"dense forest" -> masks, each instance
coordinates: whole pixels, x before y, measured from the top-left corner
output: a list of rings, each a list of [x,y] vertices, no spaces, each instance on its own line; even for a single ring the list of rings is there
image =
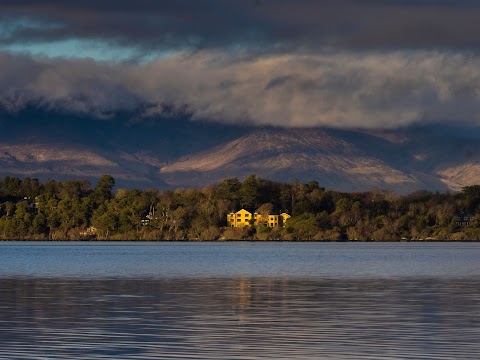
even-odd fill
[[[5,177],[0,181],[0,239],[78,240],[83,239],[138,240],[353,240],[362,241],[439,240],[480,240],[480,185],[467,186],[458,194],[419,191],[403,196],[387,191],[375,191],[360,193],[343,193],[324,189],[315,181],[304,183],[280,183],[259,178],[253,174],[242,181],[236,178],[226,179],[219,183],[198,189],[157,190],[121,189],[114,191],[115,181],[110,175],[103,175],[93,187],[88,180],[48,181],[41,183],[38,179]],[[243,208],[251,211],[277,213],[286,212],[292,215],[285,227],[269,228],[263,225],[240,228],[227,227],[226,214]]]

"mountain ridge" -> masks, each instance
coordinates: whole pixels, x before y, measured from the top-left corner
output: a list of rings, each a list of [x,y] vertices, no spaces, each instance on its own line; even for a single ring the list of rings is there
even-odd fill
[[[227,125],[204,121],[195,121],[186,117],[169,117],[134,120],[128,114],[102,120],[74,115],[29,110],[18,114],[0,113],[0,175],[39,177],[44,180],[48,178],[86,178],[94,180],[106,172],[115,177],[119,187],[153,187],[166,188],[203,186],[230,177],[243,178],[253,173],[268,179],[287,182],[296,179],[302,181],[317,180],[323,187],[343,191],[363,191],[379,188],[404,193],[420,190],[458,191],[464,186],[480,182],[480,131],[476,129],[430,125],[394,130],[254,127],[246,125]]]

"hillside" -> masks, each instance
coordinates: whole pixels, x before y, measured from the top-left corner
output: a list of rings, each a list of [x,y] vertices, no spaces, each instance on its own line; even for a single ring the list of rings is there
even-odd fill
[[[43,180],[50,179],[87,178],[94,180],[106,172],[115,177],[119,186],[145,188],[150,186],[163,188],[194,187],[212,183],[234,176],[241,178],[253,173],[261,177],[287,182],[296,179],[302,181],[317,180],[323,187],[343,191],[361,191],[379,188],[405,193],[420,189],[437,190],[460,190],[463,186],[480,183],[480,136],[478,130],[427,126],[400,130],[362,130],[255,128],[247,126],[230,126],[189,120],[185,118],[169,118],[138,120],[131,114],[125,114],[102,120],[32,110],[17,114],[0,114],[0,176],[11,175],[37,177]]]
[[[422,130],[413,130],[370,132],[321,129],[261,129],[201,153],[187,156],[161,168],[160,172],[167,183],[186,185],[192,181],[207,183],[217,181],[232,175],[243,177],[252,173],[268,178],[286,181],[297,179],[301,181],[316,180],[325,187],[343,191],[363,191],[375,188],[389,189],[404,193],[422,189],[447,190],[460,190],[463,186],[480,183],[480,166],[478,160],[478,139],[454,138],[450,139],[435,133],[430,137],[422,134]]]
[[[185,157],[161,168],[160,173],[169,183],[185,184],[193,178],[202,183],[214,182],[232,175],[243,177],[254,172],[263,177],[284,181],[295,179],[306,181],[314,179],[326,187],[347,191],[377,188],[393,188],[403,192],[412,190],[423,185],[417,177],[389,164],[374,154],[374,151],[368,152],[353,143],[322,129],[261,129],[205,152]]]

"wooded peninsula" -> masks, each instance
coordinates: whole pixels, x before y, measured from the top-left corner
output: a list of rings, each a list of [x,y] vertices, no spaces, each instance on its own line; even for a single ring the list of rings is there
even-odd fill
[[[111,175],[103,175],[93,187],[88,180],[47,181],[42,183],[37,179],[5,176],[0,182],[0,240],[136,240],[275,240],[302,241],[307,240],[342,241],[480,240],[480,185],[466,186],[459,194],[419,191],[406,195],[380,190],[358,193],[344,193],[323,189],[316,181],[280,183],[250,175],[243,182],[236,178],[226,179],[217,184],[195,189],[159,190],[119,189],[114,192],[115,180]],[[240,210],[254,215],[256,220],[235,228],[233,216]],[[272,213],[289,215],[281,225],[258,221]]]

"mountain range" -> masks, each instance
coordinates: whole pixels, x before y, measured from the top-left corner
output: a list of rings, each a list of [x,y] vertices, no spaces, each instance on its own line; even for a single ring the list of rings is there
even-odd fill
[[[42,180],[50,178],[57,179],[86,178],[94,181],[103,174],[110,174],[116,179],[118,187],[163,188],[196,187],[217,182],[228,177],[243,178],[251,174],[277,181],[317,181],[325,188],[342,191],[365,191],[375,189],[388,189],[404,194],[417,190],[459,191],[464,186],[480,183],[480,129],[463,126],[430,124],[394,130],[372,130],[356,129],[255,127],[247,124],[233,125],[193,120],[185,116],[168,116],[146,119],[131,113],[117,114],[103,114],[103,118],[61,113],[45,109],[31,108],[14,113],[0,112],[0,176],[36,177]]]

